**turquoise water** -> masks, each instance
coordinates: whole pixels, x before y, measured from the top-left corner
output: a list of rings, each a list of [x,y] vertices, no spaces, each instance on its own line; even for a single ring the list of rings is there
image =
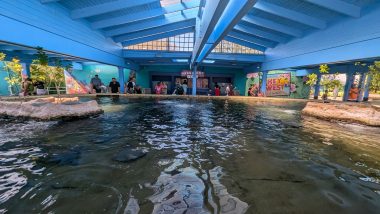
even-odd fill
[[[24,121],[2,118],[0,122],[0,212],[19,213],[138,213],[217,213],[380,213],[380,129],[341,123],[332,123],[301,117],[300,112],[305,103],[218,100],[121,98],[102,97],[97,99],[106,113],[100,116],[76,121],[60,122],[46,122]],[[147,154],[129,162],[114,161],[114,156],[122,151],[139,151]]]

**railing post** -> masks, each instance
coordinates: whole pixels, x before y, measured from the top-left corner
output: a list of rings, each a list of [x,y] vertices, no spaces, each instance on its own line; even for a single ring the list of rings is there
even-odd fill
[[[196,95],[197,81],[197,66],[194,66],[192,76],[192,95],[194,96]]]
[[[268,71],[262,71],[262,79],[260,91],[263,95],[264,96],[266,96],[267,88],[267,79]]]
[[[369,100],[369,94],[370,86],[372,79],[372,78],[371,74],[368,74],[365,82],[364,93],[363,97],[363,101],[366,102]]]

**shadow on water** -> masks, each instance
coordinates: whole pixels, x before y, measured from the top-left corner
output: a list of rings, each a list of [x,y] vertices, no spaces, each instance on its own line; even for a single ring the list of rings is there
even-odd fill
[[[0,119],[0,212],[21,213],[39,212],[70,213],[269,213],[328,213],[377,213],[380,207],[380,129],[364,127],[359,125],[337,124],[301,117],[300,112],[304,104],[294,103],[218,100],[124,98],[112,97],[101,97],[96,99],[105,111],[102,116],[67,122],[41,122]],[[114,159],[115,155],[128,157],[122,163]]]

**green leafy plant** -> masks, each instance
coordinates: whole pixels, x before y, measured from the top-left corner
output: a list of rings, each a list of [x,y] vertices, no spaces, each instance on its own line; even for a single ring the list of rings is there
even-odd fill
[[[320,64],[319,70],[321,74],[328,74],[330,69],[329,68],[327,64],[322,64],[321,66]]]
[[[310,86],[314,86],[316,83],[318,78],[317,74],[313,73],[312,73],[308,75],[307,76],[307,81],[305,83]]]
[[[61,60],[57,59],[54,61],[52,66],[49,66],[49,60],[48,56],[45,52],[42,47],[37,47],[37,56],[35,60],[33,60],[31,67],[31,72],[32,80],[36,81],[40,81],[45,82],[48,87],[54,87],[56,90],[59,96],[61,92],[60,89],[64,84],[65,81],[64,76],[64,70],[66,70],[71,71],[72,67],[71,63],[63,67],[63,64]]]
[[[12,60],[8,62],[5,62],[4,60],[6,56],[6,54],[2,53],[0,53],[0,61],[4,61],[4,70],[7,72],[8,76],[4,78],[11,88],[11,93],[13,93],[12,88],[16,89],[16,93],[19,92],[19,87],[22,81],[22,72],[23,68],[18,58],[12,58]]]
[[[60,59],[56,59],[55,62],[54,67],[52,70],[52,71],[49,76],[49,79],[51,79],[51,81],[55,86],[58,95],[60,95],[60,89],[64,84],[65,80],[64,71],[67,70],[71,70],[72,66],[71,64],[63,67],[62,62]]]
[[[52,69],[49,67],[48,62],[48,57],[47,55],[41,47],[37,47],[37,55],[36,53],[37,58],[36,59],[32,61],[31,68],[31,79],[34,81],[41,81],[45,83],[47,83],[48,87],[50,84],[50,80],[48,76]]]
[[[380,91],[380,61],[375,61],[374,64],[369,66],[369,74],[371,77],[370,90],[376,93],[379,91]]]
[[[312,74],[307,75],[307,81],[305,83],[306,85],[313,86],[317,83],[318,75],[315,73],[310,73]],[[327,64],[323,64],[319,66],[319,72],[322,74],[328,74],[330,69],[329,68]]]

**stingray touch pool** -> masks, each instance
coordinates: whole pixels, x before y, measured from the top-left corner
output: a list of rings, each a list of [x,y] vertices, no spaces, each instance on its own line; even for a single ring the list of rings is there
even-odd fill
[[[252,100],[238,101],[227,99],[189,99],[101,97],[96,99],[104,111],[102,115],[82,120],[41,122],[30,120],[26,121],[9,118],[0,118],[0,213],[206,213],[224,213],[229,214],[256,213],[380,213],[380,128],[340,123],[331,123],[301,116],[300,111],[305,106],[304,102],[256,101]]]

